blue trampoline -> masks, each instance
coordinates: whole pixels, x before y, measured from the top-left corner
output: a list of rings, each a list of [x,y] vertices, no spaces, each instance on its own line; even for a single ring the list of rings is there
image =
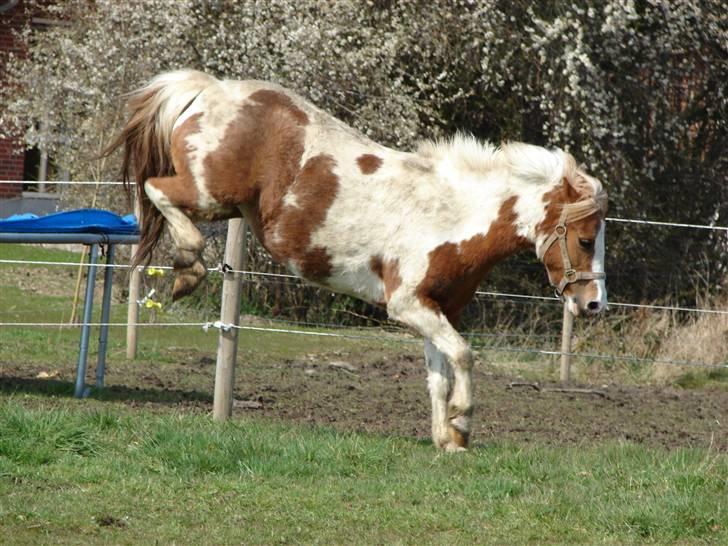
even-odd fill
[[[59,235],[74,234],[74,238],[79,234],[90,235],[92,239],[96,240],[96,236],[106,235],[115,239],[126,240],[123,236],[131,236],[130,240],[139,235],[138,224],[134,215],[121,216],[109,211],[97,209],[78,209],[80,210],[65,211],[43,216],[39,216],[32,214],[19,214],[0,220],[0,233],[6,234],[3,238],[3,242],[10,242],[8,235],[15,234],[21,235],[24,239],[31,238],[33,234],[43,234],[43,238],[49,235]]]
[[[82,244],[90,246],[89,260],[79,354],[74,395],[79,398],[87,396],[90,390],[85,384],[90,327],[92,316],[93,296],[100,245],[107,245],[106,266],[112,266],[116,244],[134,244],[138,242],[139,234],[138,223],[133,215],[121,216],[108,211],[97,209],[82,209],[56,213],[40,217],[32,214],[21,214],[0,220],[0,243],[63,243]],[[96,375],[96,387],[103,387],[111,294],[113,267],[105,267],[101,322]]]

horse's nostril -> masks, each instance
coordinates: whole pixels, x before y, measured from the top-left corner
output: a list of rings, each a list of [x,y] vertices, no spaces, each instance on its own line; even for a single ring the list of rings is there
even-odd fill
[[[597,301],[590,301],[587,306],[588,310],[592,311],[596,311],[599,310],[600,306],[600,303]]]

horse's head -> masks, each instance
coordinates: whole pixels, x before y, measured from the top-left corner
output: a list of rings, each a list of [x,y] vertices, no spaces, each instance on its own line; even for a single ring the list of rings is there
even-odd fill
[[[577,168],[571,157],[566,154],[569,160],[561,182],[555,189],[547,194],[546,217],[538,228],[537,255],[544,263],[551,283],[559,296],[565,297],[570,311],[575,315],[582,313],[597,314],[606,307],[607,301],[604,266],[605,242],[605,217],[607,209],[607,195],[599,181]]]

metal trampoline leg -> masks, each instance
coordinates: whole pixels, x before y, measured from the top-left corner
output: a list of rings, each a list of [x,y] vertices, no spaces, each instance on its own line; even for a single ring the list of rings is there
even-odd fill
[[[83,320],[81,332],[80,346],[74,395],[77,399],[87,396],[85,385],[85,378],[87,366],[87,359],[90,334],[90,325],[92,318],[93,299],[96,271],[96,267],[98,256],[98,244],[92,244],[90,249],[89,264],[87,276],[85,301],[84,302]]]
[[[110,314],[110,309],[112,290],[113,263],[115,247],[113,244],[109,244],[107,253],[106,264],[104,275],[104,287],[102,303],[101,325],[100,328],[97,365],[96,370],[96,388],[103,388],[104,383],[105,366]]]

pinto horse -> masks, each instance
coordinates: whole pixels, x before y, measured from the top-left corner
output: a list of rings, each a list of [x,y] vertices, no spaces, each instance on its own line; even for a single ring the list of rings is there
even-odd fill
[[[107,152],[123,146],[123,178],[130,192],[130,179],[136,179],[141,215],[141,236],[135,263],[147,261],[167,224],[175,245],[173,298],[189,295],[207,274],[201,256],[205,241],[194,222],[244,217],[259,240],[275,260],[312,283],[386,307],[389,316],[418,331],[423,336],[432,408],[432,435],[435,445],[450,452],[467,448],[473,408],[471,348],[455,330],[461,313],[489,269],[516,251],[532,249],[544,263],[549,279],[574,314],[595,314],[605,308],[604,238],[607,197],[599,181],[585,173],[568,153],[521,143],[508,143],[498,147],[461,135],[447,141],[423,143],[413,154],[381,146],[286,88],[262,81],[222,81],[200,72],[184,70],[162,74],[129,95],[130,118]]]

